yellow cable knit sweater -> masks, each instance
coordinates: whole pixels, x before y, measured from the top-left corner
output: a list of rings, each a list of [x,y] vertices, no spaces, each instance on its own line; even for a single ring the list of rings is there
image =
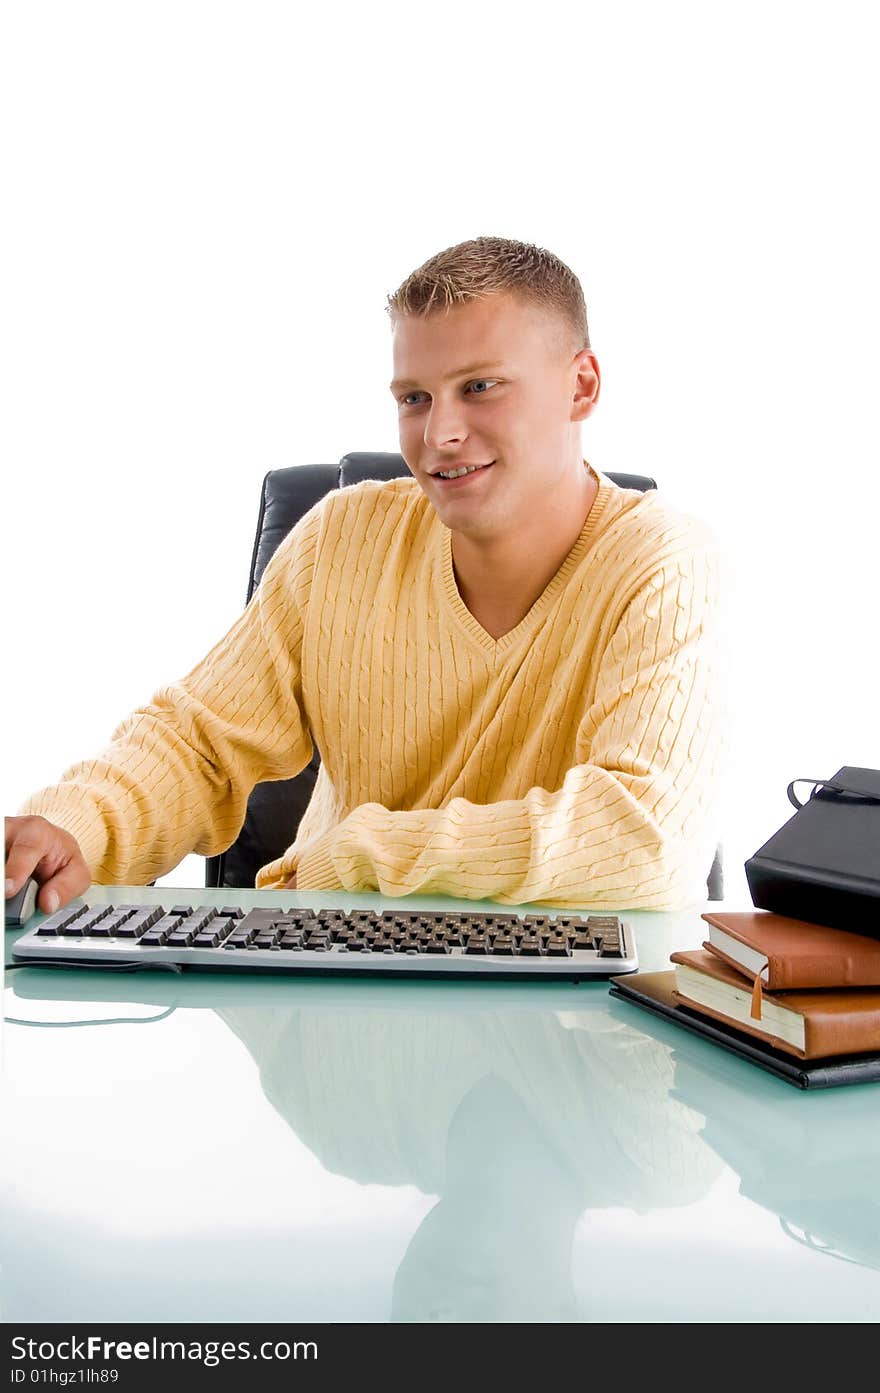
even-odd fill
[[[257,875],[260,887],[281,887],[295,870],[299,889],[379,890],[386,896],[427,893],[566,906],[673,908],[701,895],[715,840],[710,814],[721,744],[713,631],[717,584],[714,547],[701,525],[666,508],[658,494],[623,490],[599,474],[599,491],[582,533],[554,578],[520,624],[496,642],[469,613],[456,589],[449,534],[413,479],[364,484],[333,492],[312,509],[280,545],[243,616],[195,669],[126,719],[99,758],[69,768],[58,785],[29,798],[22,811],[41,814],[74,834],[97,882],[140,884],[165,874],[187,853],[216,854],[235,840],[254,784],[296,775],[318,747],[322,762],[318,783],[291,848]]]

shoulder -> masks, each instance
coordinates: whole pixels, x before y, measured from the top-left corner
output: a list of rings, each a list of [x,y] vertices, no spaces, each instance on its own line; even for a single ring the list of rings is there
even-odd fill
[[[434,514],[423,492],[412,477],[401,477],[386,481],[366,481],[330,491],[318,505],[320,542],[322,546],[329,544],[348,554],[374,539],[380,531],[393,532],[397,536],[409,530],[419,531]]]
[[[385,481],[368,480],[332,490],[324,498],[319,506],[325,509],[328,517],[339,518],[368,517],[373,515],[418,513],[428,506],[425,495],[411,476],[403,476]]]
[[[600,473],[600,498],[603,503],[594,553],[630,574],[655,570],[671,564],[687,564],[693,560],[708,564],[717,564],[718,546],[714,533],[705,521],[671,503],[656,488],[645,492],[629,488],[622,488]]]
[[[276,572],[315,566],[321,560],[333,562],[334,557],[351,560],[352,555],[375,538],[378,532],[387,526],[396,533],[410,525],[416,529],[423,525],[429,506],[422,491],[410,476],[386,481],[369,481],[330,490],[299,519],[278,545],[273,560],[266,569]]]

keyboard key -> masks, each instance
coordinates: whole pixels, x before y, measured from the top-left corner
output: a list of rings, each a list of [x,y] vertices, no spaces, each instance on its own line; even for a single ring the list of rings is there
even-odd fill
[[[227,907],[229,906],[221,908],[218,912],[218,914],[223,917],[234,918],[239,918],[243,917],[243,910],[239,907]]]
[[[543,940],[537,935],[525,935],[520,939],[519,950],[520,956],[542,956],[544,952]]]
[[[552,919],[548,916],[526,916],[522,921],[525,926],[533,932],[538,933],[543,933],[552,931],[553,925]]]
[[[102,921],[109,918],[113,912],[113,906],[105,905],[89,909],[84,915],[78,917],[75,922],[79,931],[77,936],[81,934],[87,935],[91,933],[91,929]]]
[[[168,931],[158,931],[154,928],[146,931],[139,941],[142,946],[163,946],[166,941]]]
[[[249,910],[238,924],[238,928],[248,928],[258,930],[268,930],[275,921],[280,917],[277,911],[261,907]]]
[[[586,925],[590,932],[594,934],[600,934],[605,931],[620,929],[620,921],[617,915],[589,915],[586,920]]]
[[[468,938],[465,950],[466,954],[477,954],[484,955],[488,953],[490,945],[488,937],[484,934],[478,934],[472,933]]]
[[[142,936],[148,926],[143,923],[134,925],[124,923],[118,926],[103,924],[91,931],[93,936],[107,936],[136,939]]]
[[[173,927],[179,920],[174,916],[165,914],[161,906],[149,906],[136,911],[126,922],[126,928],[129,932],[127,936],[139,937],[144,932],[160,923],[169,928]]]
[[[571,950],[567,938],[551,938],[548,942],[546,948],[546,955],[552,957],[571,957]]]
[[[516,951],[515,946],[515,941],[511,934],[497,934],[492,944],[492,952],[497,955],[510,956]]]
[[[195,933],[199,933],[217,917],[215,909],[209,906],[196,908],[190,915],[182,918],[180,928]]]
[[[318,924],[331,928],[343,928],[347,927],[347,916],[340,911],[320,910],[316,917]]]
[[[71,904],[56,912],[43,922],[36,931],[38,936],[57,936],[63,928],[87,912],[87,906],[83,904]]]
[[[349,922],[353,925],[357,926],[365,930],[369,929],[373,929],[378,926],[379,916],[371,911],[354,911],[349,916]]]
[[[603,958],[614,957],[622,957],[623,955],[620,942],[618,936],[606,936],[601,939],[599,949],[599,956]]]
[[[89,930],[90,936],[137,936],[137,933],[125,934],[127,924],[135,917],[136,909],[117,909],[107,916],[95,927]]]

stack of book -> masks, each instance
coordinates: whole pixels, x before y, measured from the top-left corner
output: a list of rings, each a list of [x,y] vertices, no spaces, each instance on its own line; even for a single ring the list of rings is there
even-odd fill
[[[689,1009],[732,1026],[804,1061],[880,1052],[880,939],[817,925],[763,911],[703,914],[709,929],[701,951],[682,951],[671,954],[675,975],[674,999]]]
[[[880,938],[813,924],[766,911],[704,913],[707,933],[702,949],[671,953],[672,970],[614,978],[611,994],[653,1011],[804,1088],[880,1080]]]

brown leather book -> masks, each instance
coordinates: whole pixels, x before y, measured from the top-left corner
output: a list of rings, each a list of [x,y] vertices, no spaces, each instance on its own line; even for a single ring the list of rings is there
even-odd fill
[[[670,958],[675,967],[675,999],[699,1013],[729,1024],[803,1060],[880,1051],[880,989],[855,988],[780,992],[762,999],[760,1019],[753,1015],[752,989],[739,973],[713,954],[702,950],[674,952]]]
[[[880,940],[863,935],[821,926],[764,911],[706,913],[701,916],[709,926],[707,941],[703,946],[753,981],[758,977],[767,991],[810,988],[838,988],[880,986]]]

